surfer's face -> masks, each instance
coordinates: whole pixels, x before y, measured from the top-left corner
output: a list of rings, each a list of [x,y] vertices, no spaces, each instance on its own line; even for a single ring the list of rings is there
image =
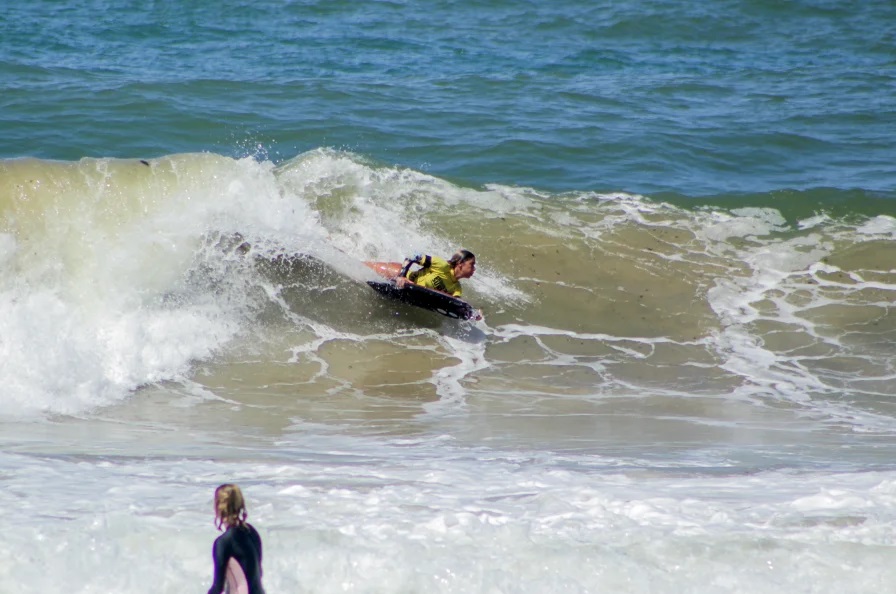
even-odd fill
[[[474,274],[476,265],[475,258],[471,258],[471,259],[461,262],[456,266],[455,271],[455,278],[459,279],[468,278]]]

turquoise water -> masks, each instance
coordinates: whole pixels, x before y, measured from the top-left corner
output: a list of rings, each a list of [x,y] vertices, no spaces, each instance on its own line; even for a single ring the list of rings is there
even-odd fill
[[[896,132],[896,63],[893,56],[895,7],[885,0],[848,5],[826,1],[566,3],[337,2],[236,3],[41,2],[10,6],[1,18],[2,135],[0,156],[74,160],[85,156],[146,158],[181,152],[209,151],[231,156],[262,155],[280,161],[321,146],[347,150],[385,164],[401,165],[466,184],[500,183],[552,190],[616,190],[645,193],[674,192],[688,197],[809,188],[860,189],[893,197]]]
[[[239,482],[264,543],[267,592],[500,593],[558,592],[673,593],[888,592],[896,583],[896,318],[892,314],[896,285],[896,5],[885,1],[557,2],[87,2],[15,3],[0,13],[0,504],[0,592],[203,592],[211,582],[212,492],[219,483]],[[396,261],[415,252],[446,256],[461,246],[477,253],[477,270],[463,294],[485,319],[462,323],[381,298],[364,283],[374,275],[362,260]]]

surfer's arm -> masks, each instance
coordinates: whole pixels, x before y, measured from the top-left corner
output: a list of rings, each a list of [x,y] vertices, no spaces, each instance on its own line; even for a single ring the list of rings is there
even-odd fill
[[[459,292],[452,293],[446,290],[444,284],[437,277],[432,284],[432,286],[424,285],[419,285],[429,290],[437,292],[456,298],[461,298],[461,293]],[[408,277],[398,276],[393,279],[397,288],[404,288],[410,284],[417,284],[414,279]]]
[[[414,256],[405,259],[399,276],[407,276],[408,272],[413,264],[417,264],[423,268],[429,268],[432,264],[432,257],[428,255],[415,254]]]
[[[250,532],[250,536],[255,547],[257,552],[258,562],[258,573],[260,579],[263,576],[262,561],[262,543],[261,538],[257,531],[252,527]]]
[[[214,577],[213,584],[207,594],[219,594],[224,591],[226,577],[227,557],[225,548],[219,537],[214,544],[212,554],[214,565]]]
[[[416,254],[413,256],[405,259],[400,272],[393,280],[398,288],[404,288],[408,283],[415,284],[416,272],[408,274],[412,265],[417,264],[424,268],[431,266],[432,261],[430,255],[424,255]]]

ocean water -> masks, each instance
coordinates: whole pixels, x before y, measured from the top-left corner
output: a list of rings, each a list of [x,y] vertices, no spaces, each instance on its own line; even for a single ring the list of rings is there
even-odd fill
[[[896,587],[896,167],[896,5],[889,1],[531,2],[142,2],[19,2],[0,13],[0,504],[0,592],[203,592],[211,584],[212,493],[223,481],[241,484],[265,546],[264,580],[267,592],[462,593],[675,593],[886,592]],[[398,260],[417,252],[446,256],[461,246],[476,252],[478,269],[463,291],[484,320],[463,323],[385,300],[369,289],[366,260]]]

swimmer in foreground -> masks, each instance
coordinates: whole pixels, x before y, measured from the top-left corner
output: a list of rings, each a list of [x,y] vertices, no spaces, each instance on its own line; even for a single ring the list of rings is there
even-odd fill
[[[215,540],[212,551],[214,563],[214,582],[207,594],[219,594],[225,591],[229,594],[264,594],[262,583],[262,541],[256,529],[246,522],[247,514],[244,498],[238,486],[231,484],[223,484],[215,490],[214,500],[215,522],[216,527],[225,532]]]
[[[476,269],[476,256],[471,252],[461,248],[447,260],[429,255],[422,256],[418,255],[405,260],[401,273],[394,278],[395,284],[398,288],[403,288],[409,283],[444,293],[457,298],[462,297],[462,288],[459,280],[472,277]],[[421,268],[417,270],[409,272],[410,266],[417,263]],[[482,320],[481,312],[477,312],[475,319]]]

